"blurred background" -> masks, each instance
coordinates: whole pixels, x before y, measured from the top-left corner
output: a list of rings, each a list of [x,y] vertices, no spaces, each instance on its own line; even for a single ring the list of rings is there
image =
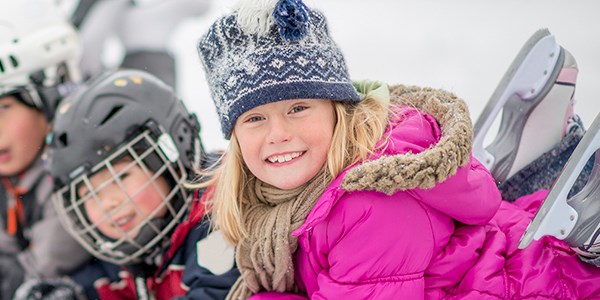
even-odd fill
[[[574,55],[580,69],[577,86],[575,110],[588,127],[600,110],[600,20],[598,16],[600,2],[596,0],[503,0],[450,0],[446,1],[430,0],[408,1],[394,0],[304,0],[308,5],[322,10],[328,19],[331,33],[344,53],[353,79],[375,79],[395,84],[427,86],[451,91],[467,101],[474,122],[512,61],[527,39],[539,28],[548,28],[560,44]],[[204,15],[182,22],[170,39],[169,48],[175,53],[177,60],[177,90],[190,109],[198,114],[203,127],[202,136],[205,146],[210,150],[226,148],[227,142],[222,138],[215,111],[196,50],[197,41],[215,19],[229,11],[235,0],[213,0],[210,10]],[[118,47],[104,58],[108,61],[119,55]]]

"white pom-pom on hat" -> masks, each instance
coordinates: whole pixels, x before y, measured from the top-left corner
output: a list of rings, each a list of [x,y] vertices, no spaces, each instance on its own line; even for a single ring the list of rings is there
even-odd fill
[[[256,34],[260,36],[266,35],[275,22],[273,15],[273,11],[279,0],[240,0],[235,4],[234,9],[237,10],[237,20],[238,26],[248,34]]]

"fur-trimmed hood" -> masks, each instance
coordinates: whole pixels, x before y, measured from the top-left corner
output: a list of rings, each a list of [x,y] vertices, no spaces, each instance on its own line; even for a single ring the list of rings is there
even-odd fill
[[[353,168],[346,173],[341,186],[345,191],[368,190],[374,190],[388,194],[392,194],[397,191],[418,188],[427,189],[455,174],[458,168],[466,164],[469,160],[473,137],[472,124],[466,102],[449,92],[437,89],[398,85],[390,87],[391,97],[391,103],[413,107],[435,118],[441,128],[442,135],[439,141],[428,149],[416,154],[411,153],[388,156],[383,156],[377,159],[363,162]]]

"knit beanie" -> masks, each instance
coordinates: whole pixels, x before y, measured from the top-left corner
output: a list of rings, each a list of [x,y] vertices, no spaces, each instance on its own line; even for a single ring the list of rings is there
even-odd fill
[[[324,99],[336,101],[358,102],[360,99],[350,80],[343,54],[329,34],[325,18],[320,12],[310,9],[301,0],[250,0],[240,2],[233,12],[218,19],[198,42],[198,52],[206,73],[213,100],[215,104],[225,139],[229,139],[237,118],[245,112],[261,105],[288,99]]]

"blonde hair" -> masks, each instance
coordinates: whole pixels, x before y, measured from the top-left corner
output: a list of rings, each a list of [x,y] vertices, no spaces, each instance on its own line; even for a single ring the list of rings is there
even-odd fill
[[[336,119],[336,123],[330,148],[328,152],[326,164],[327,168],[333,178],[337,177],[346,167],[355,162],[364,160],[377,149],[386,146],[385,144],[375,145],[381,138],[386,128],[389,112],[388,104],[371,98],[367,98],[355,104],[351,104],[340,102],[333,102]],[[215,185],[215,193],[208,206],[215,229],[220,230],[228,241],[235,245],[246,235],[242,221],[241,212],[245,186],[249,172],[243,161],[240,148],[233,131],[230,141],[229,146],[220,166],[214,171],[200,173],[201,178],[207,176],[211,179],[203,183],[191,186],[197,188]]]

